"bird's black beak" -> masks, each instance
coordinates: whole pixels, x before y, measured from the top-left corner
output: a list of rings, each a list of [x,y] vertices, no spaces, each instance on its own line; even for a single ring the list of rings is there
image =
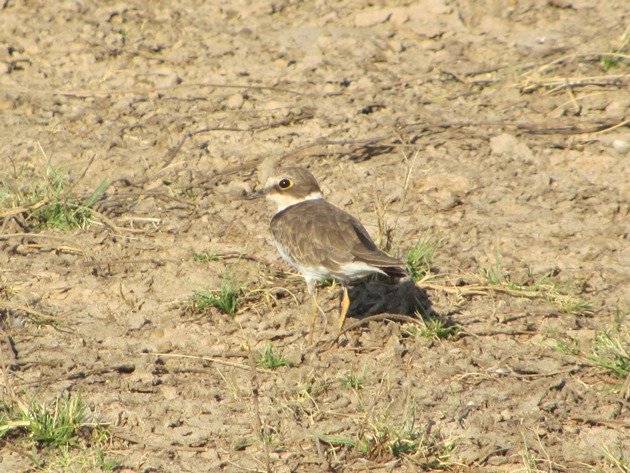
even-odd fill
[[[252,200],[257,199],[264,196],[266,192],[264,188],[261,188],[257,190],[252,192],[244,192],[244,193],[243,197],[247,200]]]

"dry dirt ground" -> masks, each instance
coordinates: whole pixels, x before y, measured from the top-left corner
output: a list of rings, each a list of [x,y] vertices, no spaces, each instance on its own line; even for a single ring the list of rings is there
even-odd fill
[[[86,461],[84,439],[61,455],[30,440],[25,429],[13,428],[0,438],[0,471],[49,471],[194,472],[207,471],[498,471],[627,472],[630,464],[630,398],[626,374],[630,291],[628,123],[630,104],[628,5],[624,0],[426,1],[73,1],[0,1],[0,345],[2,404],[6,423],[12,404],[33,399],[45,404],[58,397],[81,396],[87,407],[86,422],[103,424],[102,461]],[[275,164],[309,166],[331,202],[359,217],[380,244],[401,257],[419,241],[439,241],[430,269],[412,289],[371,282],[355,287],[347,331],[335,340],[334,323],[340,288],[324,284],[318,291],[322,311],[313,348],[306,345],[309,306],[304,283],[277,256],[267,229],[272,210],[265,202],[242,199]],[[84,201],[96,189],[93,211],[81,228],[49,228],[42,210]],[[195,291],[230,285],[241,289],[235,316],[214,308],[195,310],[190,300]],[[441,334],[430,321],[414,329],[413,291],[432,306],[433,317],[456,328]],[[270,368],[260,363],[258,352],[269,344],[293,365]]]

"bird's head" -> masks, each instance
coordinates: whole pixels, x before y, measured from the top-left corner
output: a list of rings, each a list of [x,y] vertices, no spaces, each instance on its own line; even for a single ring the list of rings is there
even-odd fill
[[[247,196],[248,199],[253,199],[264,196],[278,206],[278,212],[303,201],[323,198],[322,192],[316,179],[307,169],[298,167],[288,167],[286,168],[278,168],[272,175],[268,177],[263,187]]]

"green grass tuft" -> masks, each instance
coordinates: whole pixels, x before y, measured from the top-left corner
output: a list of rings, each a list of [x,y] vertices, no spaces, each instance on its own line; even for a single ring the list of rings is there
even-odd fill
[[[58,398],[48,405],[32,401],[27,404],[20,403],[15,406],[5,406],[6,411],[0,418],[0,437],[19,431],[23,432],[30,439],[40,444],[46,445],[61,446],[73,444],[85,417],[85,406],[79,396],[64,398]]]
[[[219,256],[214,253],[209,251],[204,251],[206,252],[195,252],[192,256],[193,260],[198,261],[204,262],[213,261],[217,261],[220,259]]]
[[[558,307],[561,312],[575,314],[587,314],[591,311],[588,304],[574,295],[555,281],[551,272],[544,273],[532,281],[521,283],[515,282],[506,276],[498,258],[494,265],[479,268],[479,273],[481,277],[488,285],[508,289],[515,295],[519,295],[519,291],[525,297],[532,297],[544,299],[552,303]]]
[[[479,268],[479,273],[482,278],[487,284],[492,286],[496,286],[500,285],[503,281],[503,271],[499,263],[493,265]]]
[[[193,311],[203,311],[211,307],[215,307],[227,314],[234,315],[238,308],[238,303],[241,292],[241,288],[228,278],[224,278],[220,288],[215,290],[197,290],[193,293],[192,300]]]
[[[402,426],[390,418],[390,414],[387,410],[381,413],[375,412],[371,408],[364,418],[358,420],[359,433],[354,437],[334,434],[330,435],[319,434],[314,435],[318,440],[326,444],[325,448],[332,449],[334,456],[339,449],[352,449],[357,454],[370,461],[378,462],[382,464],[400,459],[409,460],[415,467],[414,471],[445,470],[452,466],[451,456],[456,443],[454,438],[445,438],[437,434],[431,433],[430,425],[422,429],[415,425],[415,405],[403,417]]]
[[[553,342],[552,347],[562,353],[580,358],[592,365],[601,368],[619,378],[624,379],[630,375],[630,329],[624,323],[624,317],[618,311],[611,324],[600,329],[596,334],[589,347],[584,348],[576,339],[565,335],[550,335]]]
[[[405,426],[398,428],[388,424],[372,425],[369,432],[363,434],[355,444],[356,450],[370,460],[383,462],[402,457],[411,458],[424,471],[428,469],[436,470],[447,469],[450,465],[450,457],[455,444],[428,434],[412,426]]]
[[[630,59],[628,59],[628,54],[630,51],[630,34],[626,31],[616,43],[617,44],[611,44],[609,52],[600,56],[600,63],[603,70],[607,72],[611,69],[621,66],[630,67]]]
[[[348,370],[339,378],[340,382],[343,387],[359,390],[364,387],[365,377],[365,372],[358,373],[353,370]]]
[[[285,366],[291,367],[295,365],[295,363],[285,358],[281,351],[277,351],[275,347],[270,342],[266,342],[264,346],[254,355],[254,360],[257,365],[262,366],[269,369],[273,369],[278,367]]]
[[[109,443],[109,436],[104,426],[87,422],[87,410],[80,396],[59,397],[48,403],[41,403],[33,399],[28,402],[4,399],[0,400],[0,439],[7,439],[14,443],[32,444],[34,448],[31,458],[37,471],[111,471],[118,465],[116,460],[107,457],[107,450]]]
[[[624,379],[630,375],[630,330],[627,325],[623,324],[623,318],[618,311],[611,325],[603,328],[597,333],[588,357],[591,362],[611,372],[618,377]]]
[[[579,342],[575,339],[569,338],[558,338],[554,340],[553,348],[558,351],[566,355],[576,356],[580,354]]]
[[[436,251],[439,246],[440,241],[434,237],[430,236],[424,236],[419,238],[415,245],[404,253],[408,274],[416,281],[424,279],[430,275],[431,267],[431,262]]]
[[[335,280],[332,278],[321,278],[316,281],[316,288],[323,288],[332,286],[335,284]]]
[[[101,181],[95,189],[85,198],[79,198],[72,191],[69,174],[61,167],[47,165],[45,177],[29,179],[27,187],[20,188],[16,185],[10,185],[8,181],[0,180],[0,207],[23,209],[27,221],[37,228],[57,228],[66,230],[78,227],[85,228],[91,221],[93,217],[93,207],[106,191],[109,183],[105,180]]]
[[[404,327],[403,334],[412,337],[418,337],[431,338],[439,340],[455,337],[460,333],[461,329],[457,324],[453,324],[437,317],[430,317],[426,318],[420,318],[418,324],[410,324]]]

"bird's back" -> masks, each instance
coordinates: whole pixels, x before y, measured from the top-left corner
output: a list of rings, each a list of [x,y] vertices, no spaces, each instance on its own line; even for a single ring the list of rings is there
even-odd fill
[[[342,280],[352,279],[376,272],[384,273],[394,277],[406,277],[403,263],[379,250],[361,223],[351,215],[322,199],[300,202],[277,213],[271,220],[271,233],[283,256],[303,273],[304,268],[316,269],[319,273]]]

